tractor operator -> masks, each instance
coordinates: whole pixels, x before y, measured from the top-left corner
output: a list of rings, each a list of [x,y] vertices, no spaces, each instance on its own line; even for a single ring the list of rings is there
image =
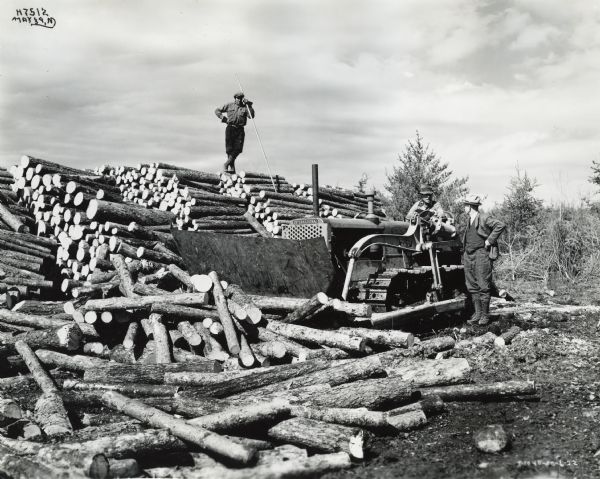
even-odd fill
[[[419,190],[419,194],[421,195],[421,199],[414,203],[405,217],[409,221],[414,220],[418,216],[425,212],[430,212],[430,217],[433,216],[444,217],[444,211],[439,202],[434,200],[434,192],[432,186],[425,184],[421,184]]]
[[[474,324],[485,325],[489,323],[489,309],[491,293],[493,286],[492,276],[493,262],[498,256],[497,240],[506,227],[504,223],[479,211],[481,200],[478,195],[470,195],[463,201],[465,213],[470,217],[463,236],[464,262],[464,269],[466,286],[471,297],[475,312],[467,322]]]
[[[227,160],[224,165],[225,172],[235,173],[235,160],[242,151],[244,143],[245,135],[244,126],[246,125],[248,117],[255,118],[255,112],[253,108],[253,102],[246,99],[243,92],[234,93],[234,102],[227,103],[215,110],[215,114],[222,122],[227,124],[225,134],[225,141]]]

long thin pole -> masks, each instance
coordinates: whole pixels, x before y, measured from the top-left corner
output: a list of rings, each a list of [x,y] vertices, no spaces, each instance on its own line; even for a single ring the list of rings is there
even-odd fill
[[[250,109],[248,105],[245,105],[249,116],[252,121],[257,138],[262,152],[266,163],[267,168],[272,184],[274,191],[277,192],[277,190],[270,167],[266,153],[263,146],[262,141],[253,116]],[[236,78],[241,92],[244,93],[244,90],[237,74],[236,73]]]

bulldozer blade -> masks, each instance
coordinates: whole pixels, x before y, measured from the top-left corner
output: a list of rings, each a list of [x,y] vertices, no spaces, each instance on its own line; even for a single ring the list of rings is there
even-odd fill
[[[241,286],[244,291],[250,294],[265,294],[279,296],[310,297],[319,292],[325,292],[329,295],[333,291],[335,272],[328,249],[323,238],[300,240],[276,239],[204,232],[179,230],[173,229],[172,233],[181,255],[190,274],[206,274],[211,271],[216,271],[221,279]]]

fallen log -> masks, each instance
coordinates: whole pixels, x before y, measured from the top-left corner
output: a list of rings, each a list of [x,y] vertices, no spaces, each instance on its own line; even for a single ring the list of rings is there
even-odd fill
[[[237,406],[224,409],[218,412],[187,420],[189,424],[199,426],[214,431],[226,431],[238,429],[261,423],[273,423],[281,418],[289,415],[290,409],[284,402],[272,402],[268,403],[255,404],[239,407]]]
[[[62,399],[56,386],[53,381],[43,368],[35,354],[28,344],[23,341],[17,341],[14,346],[25,362],[33,377],[43,393],[36,403],[35,410],[35,414],[36,420],[41,426],[47,436],[52,436],[72,433],[73,429],[66,412]]]
[[[394,377],[405,382],[409,385],[416,387],[421,387],[439,385],[448,385],[466,382],[470,379],[471,369],[467,360],[463,358],[451,358],[439,360],[421,360],[417,363],[405,366],[390,368],[386,368],[386,372],[389,377]]]
[[[213,288],[212,290],[214,299],[221,322],[223,326],[228,349],[232,355],[238,355],[240,352],[240,346],[235,328],[227,306],[227,303],[222,286],[217,273],[213,270],[208,274],[213,283]]]
[[[132,298],[118,297],[92,300],[88,300],[85,304],[86,311],[106,311],[128,309],[143,309],[151,307],[155,303],[169,303],[183,305],[203,305],[207,304],[208,300],[206,293],[184,293],[180,294],[171,294],[152,296],[148,296]]]
[[[537,391],[536,386],[534,381],[526,381],[515,380],[511,381],[500,382],[485,384],[468,384],[437,387],[430,387],[419,389],[424,398],[433,395],[439,396],[444,401],[488,401],[501,400],[505,398],[528,395],[534,395]]]
[[[55,329],[34,330],[22,333],[14,336],[7,333],[0,333],[0,342],[9,345],[13,345],[18,341],[23,341],[33,348],[44,348],[74,351],[79,349],[83,338],[83,334],[77,323],[70,323]]]
[[[218,362],[204,359],[204,362],[192,363],[147,364],[116,364],[103,362],[100,367],[97,366],[86,369],[82,380],[90,382],[115,383],[132,383],[163,384],[165,381],[165,374],[179,372],[195,372],[214,373],[219,372],[223,369]]]
[[[310,317],[324,306],[328,305],[330,301],[329,297],[324,293],[320,292],[315,295],[303,303],[300,307],[295,309],[282,319],[281,322],[286,323],[299,323]]]
[[[384,428],[388,426],[387,417],[387,413],[378,411],[371,411],[364,407],[358,408],[312,407],[300,405],[290,405],[290,415],[297,417],[302,417],[342,425],[359,427],[364,428]]]
[[[254,457],[257,451],[233,442],[217,434],[208,431],[200,427],[191,425],[180,419],[174,417],[155,408],[150,407],[141,402],[113,392],[107,392],[102,395],[102,401],[108,406],[124,413],[155,427],[167,428],[176,436],[211,452],[241,464],[248,464]]]
[[[111,261],[116,271],[119,278],[120,284],[119,288],[122,294],[126,297],[133,298],[137,296],[134,292],[133,281],[124,259],[120,254],[113,254],[111,257]]]
[[[269,321],[266,328],[272,331],[292,339],[309,342],[315,344],[329,346],[351,351],[364,352],[366,347],[366,339],[355,337],[351,337],[345,334],[334,331],[326,330],[320,330],[293,324],[282,323],[275,321]]]
[[[75,371],[83,372],[91,368],[95,368],[102,367],[110,363],[103,359],[82,355],[67,355],[54,351],[42,349],[38,349],[34,352],[38,358],[44,365],[54,367]]]
[[[284,420],[268,430],[269,437],[289,443],[304,446],[321,451],[332,452],[345,452],[357,459],[364,459],[365,440],[363,431],[359,429],[301,417]]]
[[[166,385],[137,383],[133,384],[121,383],[110,383],[88,382],[80,381],[69,379],[65,379],[62,386],[64,390],[95,392],[101,393],[107,391],[120,393],[138,397],[172,397],[178,392],[179,388],[175,386]]]
[[[246,313],[249,319],[252,324],[258,324],[262,318],[262,311],[254,304],[249,296],[237,284],[229,284],[225,292],[226,297],[240,306]]]
[[[354,327],[342,327],[337,330],[350,335],[365,338],[371,344],[380,346],[384,346],[392,348],[409,348],[413,346],[414,342],[414,338],[413,334],[395,330],[375,330],[366,328]]]
[[[371,316],[371,323],[374,328],[381,329],[405,329],[415,325],[416,320],[433,316],[435,314],[454,312],[463,310],[465,306],[465,297],[461,297],[447,300],[399,309],[394,311],[379,313],[373,313]]]
[[[137,206],[130,203],[116,203],[102,200],[92,199],[89,203],[85,213],[90,220],[103,221],[113,221],[124,224],[128,224],[133,221],[143,226],[156,225],[170,225],[175,219],[175,215],[170,212],[162,211],[155,209],[149,209]]]

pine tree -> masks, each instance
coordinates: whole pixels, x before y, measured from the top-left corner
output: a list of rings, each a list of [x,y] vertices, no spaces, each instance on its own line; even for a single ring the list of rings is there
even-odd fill
[[[430,146],[425,144],[418,130],[414,140],[408,140],[403,152],[398,157],[399,165],[394,167],[392,173],[387,176],[388,183],[385,187],[390,194],[390,198],[386,205],[386,209],[389,215],[397,219],[403,219],[410,208],[420,197],[419,192],[420,185],[425,183],[431,186],[436,193],[436,197],[444,209],[457,218],[462,211],[461,199],[469,192],[467,185],[468,177],[453,178],[453,172],[449,168],[449,164],[440,160]]]

